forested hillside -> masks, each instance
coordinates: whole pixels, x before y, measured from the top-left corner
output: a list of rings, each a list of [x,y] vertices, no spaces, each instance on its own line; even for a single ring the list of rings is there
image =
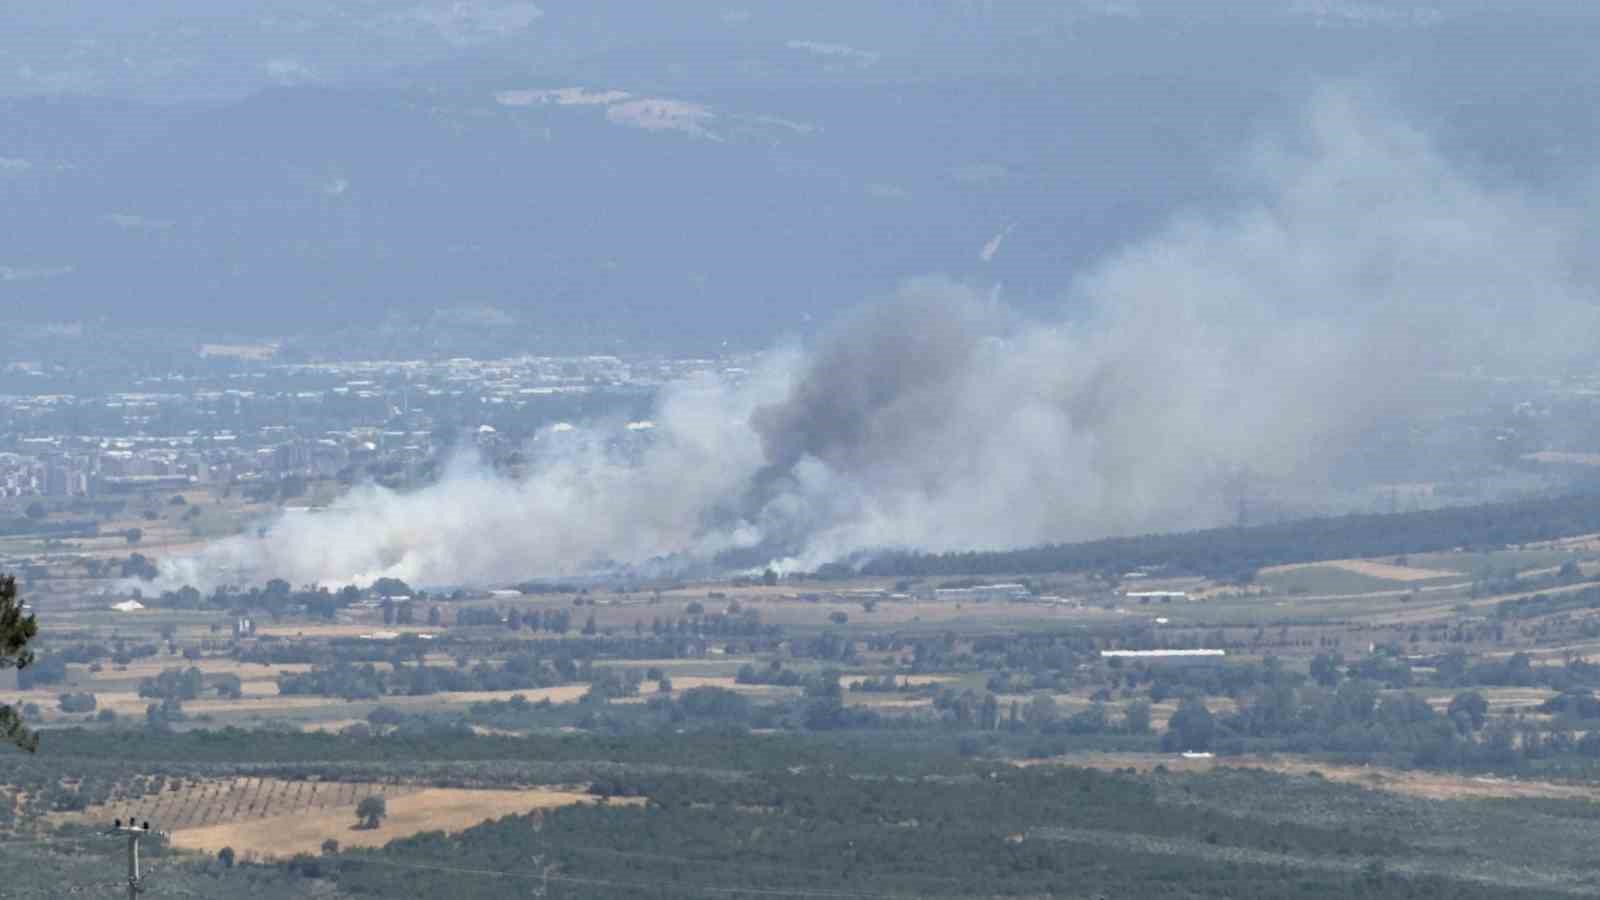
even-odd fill
[[[972,551],[941,554],[893,553],[876,557],[860,567],[863,574],[903,576],[1068,572],[1097,572],[1117,575],[1144,568],[1234,580],[1249,579],[1258,568],[1294,563],[1452,550],[1492,550],[1514,545],[1600,532],[1600,493],[1583,493],[1561,497],[1457,507],[1408,513],[1306,519],[1279,524],[1121,538],[993,552]]]

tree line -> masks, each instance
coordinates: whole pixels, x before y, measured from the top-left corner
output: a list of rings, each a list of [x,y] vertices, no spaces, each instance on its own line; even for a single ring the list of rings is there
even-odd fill
[[[1285,564],[1465,549],[1492,549],[1600,531],[1600,493],[1588,493],[1402,513],[1346,515],[1240,528],[1221,528],[1179,533],[1123,537],[1080,543],[1053,544],[1007,551],[926,553],[908,551],[884,553],[846,571],[881,576],[979,575],[1084,572],[1118,575],[1138,569],[1155,568],[1233,581],[1248,580],[1261,568]]]

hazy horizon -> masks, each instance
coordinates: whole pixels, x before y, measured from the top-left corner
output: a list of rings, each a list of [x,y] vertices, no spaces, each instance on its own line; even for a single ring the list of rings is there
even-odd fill
[[[274,337],[377,329],[387,321],[492,316],[487,334],[520,333],[530,341],[621,341],[634,350],[764,346],[781,337],[810,334],[846,310],[894,294],[902,280],[940,274],[1002,295],[1021,312],[1055,317],[1082,274],[1191,211],[1222,215],[1255,199],[1235,170],[1265,133],[1292,131],[1312,97],[1334,85],[1357,85],[1476,182],[1549,198],[1589,193],[1600,135],[1587,111],[1600,97],[1600,73],[1580,36],[1600,15],[1585,3],[1427,5],[1407,2],[1064,3],[1045,7],[973,2],[853,4],[850,14],[780,2],[677,9],[632,4],[416,3],[304,0],[283,4],[156,2],[94,13],[75,3],[13,8],[0,44],[0,196],[2,319]]]
[[[751,897],[1551,900],[1600,894],[1600,338],[1600,5],[1591,0],[719,0],[8,0],[0,11],[0,896],[190,896],[260,900]]]

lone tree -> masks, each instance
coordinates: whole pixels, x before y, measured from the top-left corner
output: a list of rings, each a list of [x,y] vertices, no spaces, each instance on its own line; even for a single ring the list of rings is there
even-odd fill
[[[367,797],[360,801],[356,809],[356,814],[360,822],[360,828],[375,829],[379,827],[380,822],[387,814],[385,799],[380,794]]]
[[[1486,698],[1478,691],[1464,691],[1455,695],[1448,707],[1447,714],[1460,732],[1464,734],[1482,729],[1486,723],[1489,707]]]
[[[33,614],[24,615],[21,602],[17,595],[15,579],[11,576],[0,576],[0,670],[25,667],[32,662],[33,656],[26,646],[36,633],[37,627]],[[0,705],[0,738],[30,752],[37,748],[37,736],[26,728],[17,710],[10,706]]]
[[[1193,696],[1184,698],[1169,720],[1168,729],[1163,738],[1163,749],[1169,751],[1209,751],[1216,729],[1214,717],[1202,701]]]

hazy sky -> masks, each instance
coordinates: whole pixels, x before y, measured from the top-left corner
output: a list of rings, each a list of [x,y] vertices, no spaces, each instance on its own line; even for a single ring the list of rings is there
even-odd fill
[[[540,335],[611,334],[676,346],[755,345],[809,329],[909,278],[938,273],[979,285],[1003,284],[1008,302],[1030,311],[1053,311],[1078,274],[1188,208],[1218,208],[1243,196],[1229,169],[1257,134],[1293,120],[1325,84],[1361,82],[1476,176],[1562,192],[1587,179],[1597,143],[1600,64],[1592,50],[1600,16],[1593,4],[1302,0],[1176,4],[1111,0],[1058,3],[932,2],[659,4],[334,0],[154,0],[148,3],[9,3],[0,12],[0,296],[6,315],[273,334],[370,325],[394,314],[490,305]]]

